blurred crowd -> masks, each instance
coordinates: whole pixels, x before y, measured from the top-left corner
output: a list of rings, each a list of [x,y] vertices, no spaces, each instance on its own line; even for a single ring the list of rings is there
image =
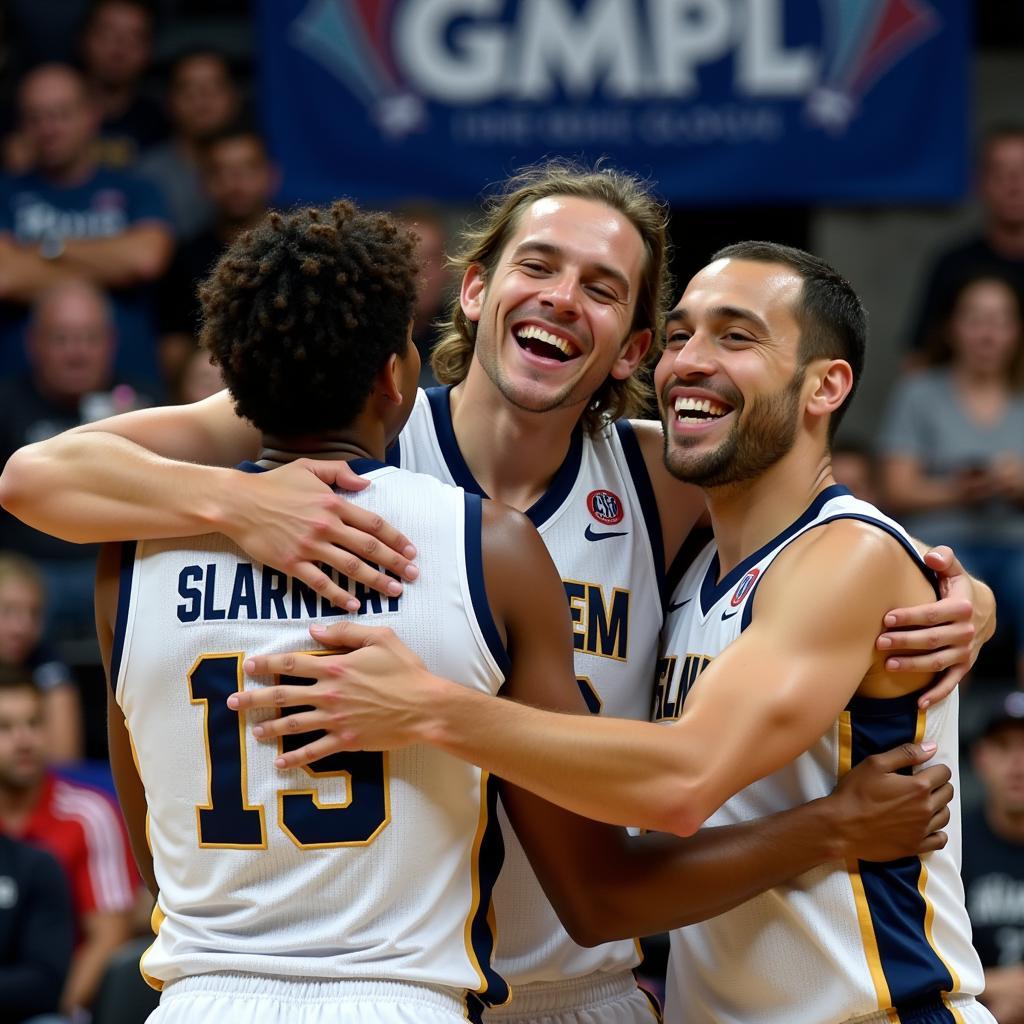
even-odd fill
[[[253,112],[249,64],[212,47],[160,48],[162,5],[142,0],[5,0],[0,9],[0,456],[75,425],[153,403],[197,401],[221,388],[219,373],[196,344],[200,316],[195,288],[235,236],[258,222],[274,202],[280,176]],[[964,869],[977,943],[989,970],[990,1002],[1002,1024],[1024,1022],[1024,679],[1024,124],[994,127],[979,146],[976,181],[982,217],[975,233],[936,253],[927,279],[906,285],[919,298],[888,409],[879,411],[877,437],[841,437],[835,452],[836,478],[902,520],[920,539],[952,544],[966,566],[994,587],[1000,628],[965,688],[965,750],[971,750]],[[135,963],[147,913],[105,770],[104,691],[91,623],[94,551],[42,535],[0,511],[0,1016],[4,1021],[85,1019],[90,1007],[98,1023],[141,1020],[153,998],[141,986]],[[411,196],[396,213],[419,237],[422,274],[414,337],[424,359],[423,384],[432,384],[428,358],[452,285],[444,260],[452,213]],[[196,9],[245,17],[246,3],[201,3]]]

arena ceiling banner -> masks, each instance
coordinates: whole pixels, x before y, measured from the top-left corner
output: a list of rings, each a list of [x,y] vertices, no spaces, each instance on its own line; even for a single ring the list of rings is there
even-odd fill
[[[365,202],[388,203],[411,196],[469,202],[488,184],[545,155],[602,158],[650,177],[668,200],[680,205],[749,202],[912,203],[961,199],[967,184],[970,5],[960,0],[260,0],[261,101],[270,144],[283,169],[284,201],[323,201],[345,193]]]

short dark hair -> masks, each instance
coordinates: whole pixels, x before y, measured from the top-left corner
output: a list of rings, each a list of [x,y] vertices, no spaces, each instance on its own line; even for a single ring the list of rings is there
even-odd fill
[[[852,400],[863,372],[867,334],[867,316],[863,305],[851,285],[829,264],[821,258],[802,250],[772,242],[758,241],[743,241],[720,249],[712,258],[712,262],[722,259],[732,259],[781,264],[797,272],[804,281],[799,302],[794,312],[800,328],[799,358],[803,367],[812,360],[820,358],[845,360],[851,366],[853,381],[851,389],[843,403],[831,416],[828,434],[830,444]]]
[[[225,252],[199,290],[204,317],[199,339],[222,370],[237,412],[264,432],[286,437],[312,434],[346,426],[363,410],[374,377],[390,356],[405,351],[415,298],[416,267],[414,238],[385,214],[363,211],[345,199],[325,208],[303,208],[287,213],[272,212],[259,226],[242,234]]]

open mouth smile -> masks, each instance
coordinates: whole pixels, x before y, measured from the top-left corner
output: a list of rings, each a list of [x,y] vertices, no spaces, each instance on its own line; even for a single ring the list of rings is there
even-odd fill
[[[513,336],[521,349],[533,357],[562,363],[568,362],[578,357],[581,353],[579,347],[573,342],[533,324],[529,324],[514,329]]]

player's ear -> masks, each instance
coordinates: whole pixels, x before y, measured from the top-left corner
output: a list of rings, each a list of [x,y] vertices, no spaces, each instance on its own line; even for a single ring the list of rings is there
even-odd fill
[[[402,389],[403,377],[401,361],[397,354],[392,354],[378,373],[374,388],[374,393],[390,402],[401,405],[403,398]]]
[[[630,377],[641,363],[649,350],[652,342],[652,333],[650,329],[632,332],[623,346],[618,358],[610,370],[610,375],[617,380],[624,380]]]
[[[849,363],[844,360],[817,360],[808,367],[808,382],[811,389],[807,397],[806,412],[816,416],[832,415],[845,401],[853,386],[853,373]]]
[[[478,263],[474,263],[469,266],[464,274],[460,290],[460,305],[465,315],[469,320],[474,322],[479,320],[481,313],[486,285],[484,266]]]

